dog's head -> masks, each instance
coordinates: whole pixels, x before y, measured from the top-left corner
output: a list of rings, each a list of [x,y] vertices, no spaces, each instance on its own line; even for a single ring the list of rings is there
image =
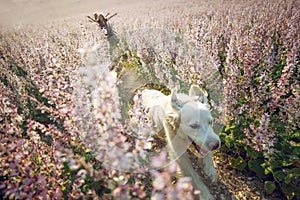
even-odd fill
[[[177,94],[176,90],[173,90],[170,96],[170,100],[171,110],[168,115],[169,119],[171,118],[173,120],[173,124],[176,124],[178,132],[177,134],[181,134],[181,136],[186,137],[192,142],[199,153],[202,157],[206,156],[209,152],[220,147],[220,139],[218,135],[214,132],[213,127],[213,118],[210,111],[210,107],[208,103],[207,97],[207,93],[198,87],[200,86],[192,85],[189,91],[189,95]]]

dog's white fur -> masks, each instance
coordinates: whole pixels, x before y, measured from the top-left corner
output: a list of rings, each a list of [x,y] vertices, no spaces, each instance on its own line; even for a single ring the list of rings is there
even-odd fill
[[[213,199],[213,197],[203,182],[201,178],[194,169],[186,151],[188,146],[193,142],[200,147],[199,154],[199,159],[201,159],[203,164],[202,168],[204,172],[211,180],[213,182],[217,181],[218,176],[213,163],[211,150],[218,148],[220,144],[220,140],[218,135],[214,133],[212,126],[213,119],[210,112],[210,107],[207,98],[207,93],[202,90],[196,85],[192,85],[189,91],[189,95],[181,94],[182,93],[177,94],[176,90],[173,90],[171,94],[167,96],[156,90],[144,90],[142,93],[143,103],[150,117],[157,132],[161,132],[163,129],[166,136],[171,157],[176,160],[184,176],[189,176],[193,179],[194,188],[201,191],[200,199]]]

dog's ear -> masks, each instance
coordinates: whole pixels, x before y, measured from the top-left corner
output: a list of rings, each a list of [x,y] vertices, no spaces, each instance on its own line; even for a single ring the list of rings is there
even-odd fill
[[[173,131],[178,129],[178,127],[180,123],[180,112],[179,112],[182,107],[182,104],[177,97],[177,88],[175,88],[171,90],[170,99],[170,104],[172,109],[167,111],[166,116],[165,127],[166,129],[168,123],[171,128],[172,126]]]
[[[202,103],[207,104],[208,104],[208,101],[207,96],[208,96],[207,92],[203,90],[197,85],[191,85],[189,92],[189,96],[192,97],[194,97]]]
[[[174,88],[171,92],[171,103],[170,103],[173,109],[176,109],[174,110],[178,111],[182,108],[182,104],[181,103],[178,99],[176,93],[177,95],[177,88]]]

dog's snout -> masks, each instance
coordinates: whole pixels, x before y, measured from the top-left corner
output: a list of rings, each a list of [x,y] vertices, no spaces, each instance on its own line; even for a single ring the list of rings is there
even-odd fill
[[[218,149],[220,145],[219,142],[213,141],[214,142],[210,142],[209,141],[208,146],[210,150],[214,150]]]

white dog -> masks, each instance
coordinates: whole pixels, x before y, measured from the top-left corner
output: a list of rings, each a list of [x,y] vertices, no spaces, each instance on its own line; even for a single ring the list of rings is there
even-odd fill
[[[199,153],[199,159],[202,159],[203,166],[201,166],[204,172],[211,180],[213,182],[217,181],[218,176],[213,163],[211,151],[220,147],[220,137],[214,132],[212,127],[213,119],[210,112],[210,107],[207,98],[207,93],[202,90],[196,85],[192,85],[189,91],[189,95],[181,94],[182,93],[177,94],[175,89],[169,96],[167,96],[156,90],[143,90],[142,95],[143,103],[152,121],[157,132],[161,132],[162,129],[166,135],[166,139],[168,144],[168,148],[171,154],[172,159],[176,160],[184,176],[189,176],[193,179],[194,188],[201,191],[200,198],[205,200],[213,198],[208,189],[203,182],[201,178],[194,169],[186,151],[192,143]]]

